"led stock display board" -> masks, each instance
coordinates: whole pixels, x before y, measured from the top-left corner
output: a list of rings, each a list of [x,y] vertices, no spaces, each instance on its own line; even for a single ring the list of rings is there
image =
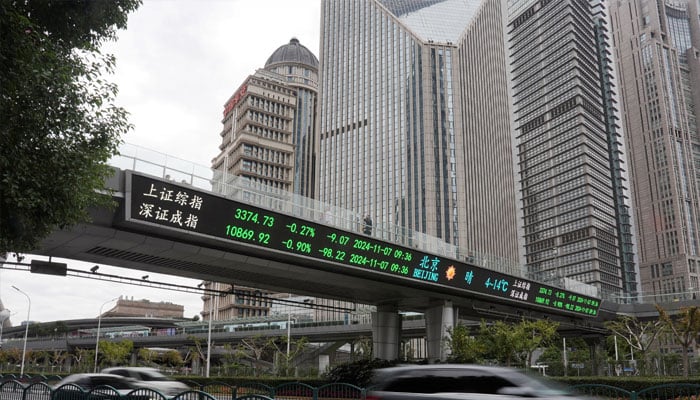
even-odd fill
[[[304,256],[342,266],[389,275],[421,283],[429,290],[439,285],[463,290],[465,295],[479,294],[502,299],[511,304],[525,303],[560,312],[592,317],[597,315],[600,304],[599,299],[483,268],[473,265],[382,241],[358,232],[352,232],[324,225],[321,221],[311,221],[232,200],[186,186],[149,177],[127,171],[126,221],[142,222],[272,250],[296,256]]]

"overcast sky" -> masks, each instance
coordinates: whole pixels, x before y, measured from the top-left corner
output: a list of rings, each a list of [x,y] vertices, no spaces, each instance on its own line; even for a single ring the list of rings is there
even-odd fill
[[[127,30],[119,31],[119,41],[106,45],[104,50],[117,56],[117,68],[110,80],[119,86],[118,104],[129,112],[134,129],[123,138],[125,142],[158,151],[206,166],[218,153],[223,105],[248,75],[263,67],[268,57],[278,48],[294,37],[318,56],[321,0],[145,0],[144,4],[130,16]],[[120,296],[157,302],[169,302],[185,305],[185,318],[201,312],[202,302],[198,295],[69,277],[56,277],[4,269],[0,273],[0,297],[5,307],[11,311],[13,326],[27,319],[28,298],[11,288],[15,285],[31,298],[30,320],[43,322],[59,320],[96,317],[105,302]],[[139,271],[101,266],[100,272],[139,278],[145,274]],[[148,279],[181,284],[195,284],[199,282],[170,276],[150,274]],[[93,265],[69,260],[62,260],[71,268],[87,271]],[[104,305],[103,312],[113,307],[114,301]],[[28,255],[26,261],[32,258],[45,259]]]

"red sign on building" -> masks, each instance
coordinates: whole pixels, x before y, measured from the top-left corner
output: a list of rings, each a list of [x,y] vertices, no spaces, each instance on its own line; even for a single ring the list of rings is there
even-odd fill
[[[247,90],[247,84],[243,84],[228,102],[226,103],[223,114],[224,118],[231,112],[236,105],[245,94]]]

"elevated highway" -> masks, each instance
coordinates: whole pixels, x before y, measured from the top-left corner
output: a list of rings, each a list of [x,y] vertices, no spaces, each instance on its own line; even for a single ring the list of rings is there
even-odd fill
[[[305,338],[311,343],[352,343],[361,338],[370,338],[372,334],[372,326],[368,324],[344,324],[339,322],[335,324],[319,324],[315,326],[294,327],[290,328],[290,337],[295,340]],[[193,333],[186,333],[181,331],[176,334],[164,335],[133,336],[126,338],[134,343],[135,348],[151,347],[180,349],[195,345],[195,341],[202,343],[207,343],[207,332]],[[27,345],[27,350],[71,351],[76,348],[95,349],[95,336],[76,337],[72,336],[61,335],[56,337],[36,338],[29,338]],[[212,332],[212,341],[217,347],[226,344],[237,345],[241,340],[252,336],[271,337],[287,336],[286,328],[273,328],[266,329],[250,329],[235,331],[224,331],[216,330]],[[425,319],[410,319],[402,322],[402,337],[406,339],[423,337],[425,333]],[[23,343],[22,336],[24,327],[15,327],[8,330],[9,339],[2,344],[4,349],[22,349]],[[147,324],[153,324],[155,320],[123,319],[120,323],[136,324],[140,322]],[[86,326],[94,327],[96,323],[95,319],[83,320]],[[113,339],[103,338],[100,340],[117,341],[126,339],[119,337]],[[71,325],[82,321],[69,321]]]

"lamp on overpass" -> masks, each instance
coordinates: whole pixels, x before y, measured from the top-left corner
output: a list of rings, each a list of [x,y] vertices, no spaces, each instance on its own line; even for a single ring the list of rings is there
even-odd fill
[[[98,365],[98,359],[99,343],[101,323],[102,313],[103,307],[107,304],[118,299],[118,297],[111,299],[103,303],[100,309],[98,317],[98,322],[96,334],[95,354],[94,363],[94,373],[97,373]]]
[[[21,293],[26,297],[28,301],[28,305],[27,316],[25,324],[25,331],[23,343],[22,358],[21,365],[20,378],[24,373],[25,362],[26,354],[26,348],[28,332],[28,328],[30,323],[31,300],[28,294],[13,285],[12,288]]]

